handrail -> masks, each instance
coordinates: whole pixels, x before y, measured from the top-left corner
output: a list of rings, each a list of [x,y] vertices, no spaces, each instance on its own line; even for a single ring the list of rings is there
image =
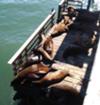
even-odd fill
[[[67,0],[60,0],[62,1],[58,4],[61,5]]]
[[[60,20],[61,14],[62,5],[65,5],[63,4],[69,0],[61,0],[61,1],[58,6],[58,11],[57,22],[61,21]]]
[[[49,20],[51,18],[52,18],[53,15],[54,17],[55,11],[54,9],[46,18],[40,25],[32,34],[27,40],[20,48],[8,62],[8,64],[13,64],[14,62],[19,56],[23,51],[24,49],[25,51],[25,49],[30,43],[35,36],[37,33],[38,35],[38,33],[42,28]]]

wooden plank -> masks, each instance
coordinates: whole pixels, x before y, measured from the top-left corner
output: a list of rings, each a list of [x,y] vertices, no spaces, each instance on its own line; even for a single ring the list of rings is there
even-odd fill
[[[62,89],[60,90],[70,91],[77,94],[80,93],[81,87],[80,85],[70,82],[66,81],[61,81],[61,82],[50,85],[49,88],[53,88],[51,87],[55,88]]]
[[[42,28],[52,17],[55,13],[55,10],[53,10],[51,14],[49,14],[46,18],[34,32],[28,39],[20,48],[15,54],[8,62],[8,64],[13,64],[13,63],[24,50],[30,43],[33,39],[35,36],[35,35],[39,34],[38,33]]]
[[[80,69],[79,67],[68,64],[62,63],[56,63],[52,64],[51,68],[58,70],[60,70],[70,73],[68,74],[75,76],[73,75],[78,75],[79,77],[83,79],[85,74],[85,70],[84,72],[81,67]]]
[[[63,34],[59,36],[54,38],[53,40],[54,44],[54,58],[55,56],[56,55],[58,50],[59,50],[60,47],[63,42],[63,41],[67,34],[65,33],[63,33]]]

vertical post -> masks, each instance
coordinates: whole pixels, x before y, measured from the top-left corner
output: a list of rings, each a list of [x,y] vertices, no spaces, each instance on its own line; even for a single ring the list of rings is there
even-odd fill
[[[58,10],[58,12],[57,23],[59,22],[61,13],[61,5],[59,5]]]
[[[54,25],[55,15],[53,15],[50,20],[51,20],[51,27]],[[54,7],[51,11],[52,13],[54,11]]]
[[[89,10],[90,9],[91,1],[92,0],[88,0],[87,10]]]

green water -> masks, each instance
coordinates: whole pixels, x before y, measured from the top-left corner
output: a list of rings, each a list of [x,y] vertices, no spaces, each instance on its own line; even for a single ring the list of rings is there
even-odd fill
[[[13,90],[10,86],[10,82],[13,78],[13,72],[10,65],[7,64],[7,62],[10,58],[24,42],[30,35],[34,30],[42,21],[48,14],[51,9],[53,8],[57,8],[57,6],[60,0],[0,0],[0,82],[0,105],[15,105],[15,104],[12,99],[14,92]]]

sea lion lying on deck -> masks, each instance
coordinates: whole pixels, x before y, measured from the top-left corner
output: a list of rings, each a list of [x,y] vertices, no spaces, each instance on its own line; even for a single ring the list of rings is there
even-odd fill
[[[45,59],[53,60],[51,59],[53,59],[54,49],[54,44],[52,39],[50,35],[49,38],[47,35],[47,37],[43,35],[40,36],[42,36],[42,40],[37,50],[40,52],[41,52]]]
[[[67,16],[72,20],[74,21],[76,18],[78,14],[78,10],[77,12],[75,8],[76,7],[70,6],[66,9],[65,10],[65,11],[61,13],[63,17],[64,16]]]
[[[55,24],[51,29],[49,33],[50,34],[52,38],[64,32],[68,31],[68,27],[74,22],[72,21],[71,20],[68,16],[64,16],[64,17],[60,22]]]
[[[22,70],[17,72],[17,74],[14,79],[21,78],[22,78],[30,74],[32,74],[33,78],[34,78],[36,73],[39,73],[44,74],[48,72],[49,70],[49,68],[45,65],[44,65],[41,63],[37,64],[34,64],[30,66],[25,68],[25,69]]]
[[[20,85],[25,83],[27,80],[27,78],[34,79],[36,80],[40,78],[48,72],[49,70],[48,66],[45,65],[41,63],[37,63],[39,64],[34,64],[23,69],[19,70],[16,71],[18,71],[11,83],[11,87],[12,86],[16,88],[16,85]],[[40,75],[37,74],[42,74]]]
[[[62,79],[68,75],[69,75],[68,72],[69,71],[63,70],[59,70],[57,71],[52,71],[46,74],[42,79],[35,81],[32,82],[35,83],[40,83],[49,82],[53,82],[58,81]]]
[[[42,41],[37,49],[38,50],[34,49],[37,51],[33,51],[27,58],[27,60],[25,64],[23,64],[23,66],[16,71],[18,71],[16,76],[15,77],[14,81],[15,80],[18,78],[22,78],[28,75],[31,75],[32,78],[37,78],[38,76],[36,75],[37,73],[44,74],[48,72],[49,70],[48,66],[47,66],[41,62],[44,60],[47,61],[47,59],[50,60],[52,60],[53,52],[53,42],[51,37],[45,37],[43,34],[42,37]],[[33,54],[34,53],[36,54]]]
[[[63,63],[62,63],[55,61],[56,62],[52,63],[50,71],[42,78],[40,80],[34,81],[32,82],[34,83],[38,83],[42,84],[40,83],[51,82],[58,82],[62,80],[65,80],[65,77],[69,77],[70,77],[74,79],[75,78],[79,80],[81,82],[84,77],[85,73],[86,72],[82,71],[83,70],[79,67],[67,64]],[[69,78],[66,79],[67,80]]]
[[[68,12],[67,16],[71,17],[69,18],[73,20],[74,20],[74,19],[78,14],[78,12],[77,12],[75,7],[71,6],[70,6],[67,8]]]
[[[24,69],[20,71],[18,69],[18,71],[11,83],[11,87],[12,85],[15,89],[16,87],[17,86],[21,85],[25,84],[25,83],[27,80],[28,79],[36,80],[43,77],[49,70],[48,66],[46,66],[42,64],[38,63],[40,64],[34,64],[28,67],[27,67]]]
[[[91,48],[96,44],[97,38],[96,34],[98,34],[94,32],[96,31],[93,32],[91,31],[89,32],[79,32],[81,33],[77,35],[77,37],[76,44],[77,44],[83,48],[84,49],[89,50],[87,49]]]

